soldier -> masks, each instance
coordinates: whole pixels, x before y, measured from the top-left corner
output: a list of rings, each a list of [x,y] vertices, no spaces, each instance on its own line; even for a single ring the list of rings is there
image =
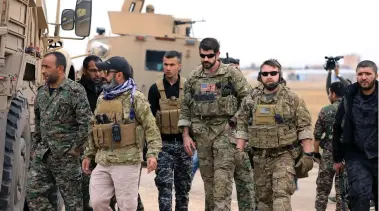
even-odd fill
[[[236,143],[228,122],[235,114],[238,108],[240,102],[248,93],[249,87],[245,78],[239,69],[233,66],[222,64],[219,60],[219,44],[217,40],[213,38],[205,38],[200,42],[199,51],[202,65],[193,70],[186,82],[184,88],[184,97],[182,101],[179,121],[177,125],[183,129],[183,139],[185,150],[191,157],[195,148],[195,144],[189,134],[191,128],[196,142],[196,147],[198,155],[201,175],[204,182],[205,196],[205,210],[231,210],[232,181],[234,172],[235,165],[249,165],[243,162],[247,159],[247,154],[243,151],[243,147]],[[246,190],[253,191],[253,183],[251,173],[249,172],[239,174],[252,186]],[[247,200],[253,201],[253,194],[248,192],[246,194]]]
[[[234,173],[234,179],[236,187],[238,206],[240,211],[247,210],[245,211],[250,211],[254,210],[257,201],[255,198],[254,188],[254,184],[249,183],[254,179],[245,179],[242,175],[246,173],[246,172],[250,172],[252,178],[253,178],[252,161],[253,163],[252,156],[252,151],[250,147],[245,147],[245,150],[249,157],[245,157],[244,163],[247,165],[236,165]],[[240,68],[239,63],[239,59],[235,59],[231,57],[223,58],[219,60],[225,64],[230,64],[235,67]],[[254,201],[249,199],[254,198]],[[234,119],[234,124],[236,122]],[[235,130],[235,128],[232,129]]]
[[[35,153],[28,176],[27,196],[28,206],[30,210],[59,210],[58,205],[52,195],[57,188],[60,190],[60,194],[63,198],[65,207],[67,211],[79,210],[83,209],[81,184],[82,180],[80,168],[80,154],[89,132],[89,127],[91,116],[91,112],[84,88],[79,84],[69,79],[65,79],[66,60],[65,56],[59,52],[46,53],[42,61],[42,73],[47,85],[39,87],[35,103],[35,128],[34,141],[32,149]]]
[[[339,177],[337,176],[335,177],[335,171],[333,168],[332,149],[333,125],[334,120],[337,109],[342,97],[344,93],[344,85],[340,82],[335,82],[330,85],[329,92],[329,99],[332,104],[329,105],[322,108],[317,119],[314,131],[314,156],[316,160],[319,164],[319,169],[318,176],[316,181],[317,187],[317,192],[315,204],[316,211],[325,211],[327,207],[328,197],[331,191],[333,183],[333,178],[335,178],[335,185],[337,205],[337,210],[342,210],[341,197],[341,192],[339,187],[340,181]],[[319,152],[319,146],[323,149],[322,156]]]
[[[137,210],[138,185],[140,174],[140,167],[142,159],[142,146],[145,140],[145,134],[149,149],[147,153],[148,161],[148,173],[156,169],[157,162],[156,160],[161,147],[161,138],[148,102],[144,96],[137,88],[133,79],[130,78],[131,74],[130,66],[126,60],[122,57],[112,57],[103,63],[95,63],[97,67],[102,70],[108,83],[104,87],[104,91],[99,97],[94,115],[94,123],[92,127],[92,132],[88,139],[88,146],[85,151],[82,166],[83,171],[87,174],[91,174],[90,185],[90,191],[91,203],[93,210],[97,211],[112,210],[109,206],[110,200],[114,194],[117,200],[118,207],[122,210]],[[89,168],[90,161],[96,157],[96,168],[91,172]]]
[[[370,201],[373,197],[375,204],[375,210],[378,210],[378,81],[377,66],[373,61],[365,60],[359,63],[356,68],[357,76],[357,82],[347,87],[345,94],[338,108],[333,127],[333,157],[336,174],[341,174],[344,167],[343,161],[345,163],[349,182],[348,193],[349,210],[370,210]]]
[[[249,140],[249,146],[253,148],[254,172],[254,178],[257,197],[259,202],[258,207],[258,211],[275,210],[291,210],[291,196],[295,191],[296,187],[294,182],[295,174],[300,178],[307,176],[308,171],[312,169],[313,165],[311,139],[312,140],[311,116],[303,100],[292,91],[281,83],[282,79],[281,66],[277,60],[271,59],[266,61],[260,66],[259,80],[263,85],[254,89],[242,102],[237,117],[237,133],[238,143],[244,146],[245,140]],[[303,150],[302,156],[298,157],[298,152],[301,148],[297,140],[300,140]]]
[[[183,145],[183,140],[181,132],[177,126],[179,117],[180,107],[180,101],[183,96],[183,89],[185,78],[180,76],[179,72],[181,68],[181,54],[176,51],[167,51],[163,58],[163,68],[164,74],[163,79],[159,79],[150,87],[148,97],[153,115],[155,115],[157,120],[157,124],[160,130],[162,137],[162,150],[159,154],[158,165],[156,172],[155,183],[159,192],[158,196],[159,210],[164,211],[172,211],[172,185],[175,184],[175,210],[188,210],[189,194],[191,186],[191,170],[192,160],[190,156],[186,154]]]

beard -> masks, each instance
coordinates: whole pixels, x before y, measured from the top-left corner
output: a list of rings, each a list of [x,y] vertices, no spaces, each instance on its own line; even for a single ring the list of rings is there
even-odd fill
[[[212,62],[214,63],[208,62],[202,62],[202,66],[206,69],[210,69],[215,65],[216,61]]]
[[[118,86],[118,84],[114,76],[111,80],[112,81],[106,82],[102,85],[102,89],[105,91],[109,91],[108,92],[114,89],[114,88]]]
[[[269,84],[265,83],[263,83],[264,88],[268,90],[268,91],[272,91],[278,87],[279,83],[280,82],[273,82]]]
[[[48,74],[46,81],[47,85],[53,84],[57,82],[59,77],[57,76],[59,75],[50,74],[49,76]]]
[[[366,86],[362,86],[362,82],[358,83],[359,87],[363,90],[368,90],[372,89],[375,85],[376,80],[374,80]]]

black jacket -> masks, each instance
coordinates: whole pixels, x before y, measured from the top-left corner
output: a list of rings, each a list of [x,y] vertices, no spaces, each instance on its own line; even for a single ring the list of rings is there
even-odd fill
[[[352,152],[356,151],[356,146],[354,145],[355,139],[354,132],[355,124],[353,120],[353,115],[352,111],[354,99],[360,89],[358,83],[354,83],[346,88],[345,95],[340,104],[336,114],[334,123],[333,128],[333,158],[334,162],[339,162],[343,161],[345,157],[344,152],[348,151]],[[376,81],[375,88],[377,93],[378,89],[378,81]],[[342,129],[341,124],[344,119],[344,124]],[[347,109],[345,112],[345,105]]]
[[[91,108],[91,110],[93,113],[96,107],[97,100],[102,90],[99,85],[97,85],[91,80],[86,77],[87,76],[82,76],[80,80],[77,82],[79,83],[85,88],[87,95],[88,100]],[[96,85],[97,86],[99,87],[97,89]]]

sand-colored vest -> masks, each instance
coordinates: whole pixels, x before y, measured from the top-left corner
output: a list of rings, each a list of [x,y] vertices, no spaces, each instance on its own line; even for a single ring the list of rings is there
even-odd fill
[[[186,79],[183,77],[180,78],[179,91],[179,98],[173,97],[172,96],[169,100],[166,95],[163,81],[162,79],[156,81],[156,83],[158,90],[160,94],[160,98],[159,102],[160,110],[157,111],[156,115],[156,119],[157,125],[160,130],[161,134],[177,134],[181,133],[181,129],[177,127],[179,118],[180,110],[180,103],[183,96],[183,94],[184,84]]]

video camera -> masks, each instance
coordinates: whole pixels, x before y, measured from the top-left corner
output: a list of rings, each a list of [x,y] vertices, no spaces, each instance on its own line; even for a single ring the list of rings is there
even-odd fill
[[[331,70],[335,69],[335,68],[337,64],[340,59],[344,58],[344,56],[330,57],[325,56],[325,60],[326,58],[327,60],[324,66],[325,71],[326,70]]]
[[[225,64],[234,64],[239,65],[239,61],[240,63],[239,59],[235,59],[231,57],[230,58],[228,53],[226,53],[226,58],[220,58],[221,62]]]

